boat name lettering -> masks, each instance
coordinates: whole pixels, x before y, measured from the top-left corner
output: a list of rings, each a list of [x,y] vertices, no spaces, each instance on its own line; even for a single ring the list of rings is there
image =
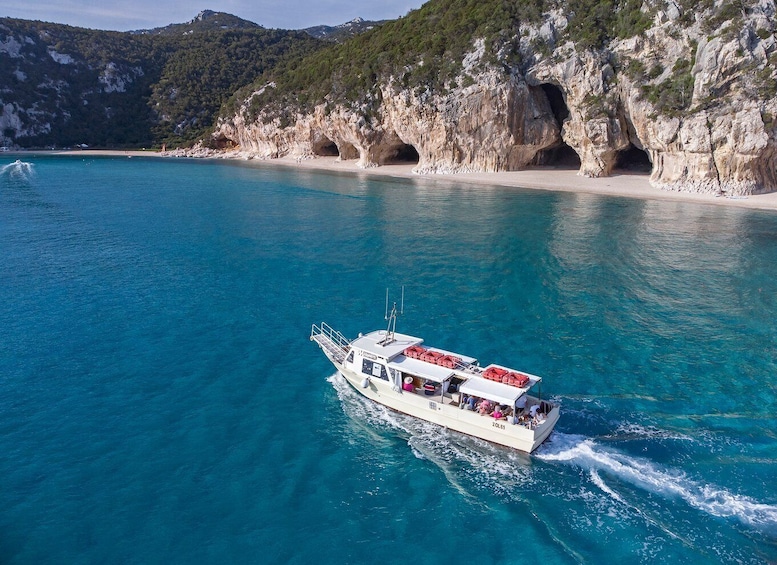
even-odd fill
[[[506,429],[505,425],[497,422],[496,421],[492,423],[493,427],[504,430],[505,429]]]

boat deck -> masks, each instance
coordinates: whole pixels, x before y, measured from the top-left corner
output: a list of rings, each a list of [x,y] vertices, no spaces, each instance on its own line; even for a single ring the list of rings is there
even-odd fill
[[[552,410],[552,406],[549,402],[540,400],[533,397],[528,397],[529,401],[524,408],[516,410],[514,415],[511,408],[500,418],[494,418],[492,414],[488,412],[481,412],[476,408],[470,411],[484,418],[492,419],[496,421],[504,421],[514,425],[519,425],[531,430],[544,421],[544,416]],[[412,391],[405,389],[405,392],[411,392],[416,395],[426,398],[431,401],[438,402],[468,410],[467,406],[462,406],[462,394],[458,392],[444,392],[442,395],[437,391],[430,395],[423,387],[419,388],[415,387]],[[536,404],[538,416],[534,417],[531,410]],[[512,416],[517,416],[517,420],[513,421]]]

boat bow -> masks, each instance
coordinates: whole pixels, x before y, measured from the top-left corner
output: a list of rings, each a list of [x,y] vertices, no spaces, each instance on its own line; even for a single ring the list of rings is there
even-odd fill
[[[313,324],[311,331],[310,340],[316,342],[332,362],[339,367],[343,364],[351,343],[345,336],[322,321],[320,326]]]

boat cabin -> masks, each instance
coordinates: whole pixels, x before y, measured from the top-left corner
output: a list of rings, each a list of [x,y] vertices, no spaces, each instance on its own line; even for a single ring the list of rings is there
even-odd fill
[[[425,347],[421,338],[403,334],[378,330],[359,337],[351,342],[345,363],[362,376],[364,388],[368,385],[370,379],[380,379],[389,382],[394,390],[426,396],[441,403],[475,411],[516,424],[520,423],[529,424],[529,420],[520,416],[527,415],[534,405],[535,423],[552,408],[527,394],[530,389],[541,381],[540,377],[519,372],[497,365],[490,365],[484,368],[479,366],[477,359],[437,348]]]

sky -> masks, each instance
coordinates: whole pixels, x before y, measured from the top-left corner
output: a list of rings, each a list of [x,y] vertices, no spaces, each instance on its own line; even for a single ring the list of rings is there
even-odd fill
[[[206,9],[229,13],[269,28],[299,29],[320,25],[339,25],[360,16],[366,20],[395,19],[422,5],[426,0],[195,0],[81,0],[0,0],[0,17],[8,17],[59,23],[94,29],[124,31],[155,28],[174,23],[183,23],[191,20],[201,11]]]

